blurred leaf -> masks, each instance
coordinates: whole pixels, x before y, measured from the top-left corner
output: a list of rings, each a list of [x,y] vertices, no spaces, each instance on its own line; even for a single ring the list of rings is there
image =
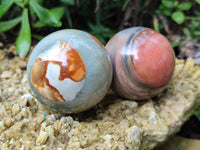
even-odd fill
[[[105,39],[107,38],[111,38],[115,33],[114,31],[110,29],[105,27],[101,24],[94,25],[90,23],[87,25],[89,26],[91,30],[90,33],[93,35],[104,44],[106,44],[106,40]]]
[[[200,5],[200,0],[195,0],[196,3]]]
[[[188,28],[184,27],[186,28],[183,28],[183,32],[186,37],[191,37],[191,34]]]
[[[69,11],[67,7],[65,7],[65,12],[68,23],[69,27],[72,28],[73,27],[71,17]]]
[[[194,32],[193,33],[194,37],[192,38],[196,38],[200,36],[200,31],[196,31]]]
[[[59,15],[54,12],[55,11],[49,10],[43,7],[37,3],[33,0],[31,0],[30,3],[31,6],[35,12],[41,22],[47,25],[57,27],[59,27],[63,24],[59,21],[58,16]]]
[[[8,1],[3,1],[1,5],[0,6],[0,20],[1,18],[9,9],[12,5],[13,4],[13,0],[6,0]]]
[[[31,26],[34,28],[41,28],[46,26],[48,26],[40,21],[38,21]]]
[[[172,15],[172,19],[178,24],[183,24],[185,20],[185,16],[183,12],[181,11],[175,11]]]
[[[62,2],[68,5],[74,5],[75,4],[75,0],[59,0]]]
[[[23,2],[24,4],[23,0],[14,0],[14,3],[19,6],[23,8],[24,6]]]
[[[35,13],[32,7],[31,6],[30,4],[29,6],[30,14],[32,17]],[[41,5],[43,1],[44,0],[35,0],[35,2]],[[30,2],[31,0],[28,1]]]
[[[200,120],[200,108],[198,109],[194,112],[194,113],[196,117]]]
[[[20,31],[16,41],[16,48],[18,53],[20,57],[23,57],[27,55],[29,51],[31,44],[31,33],[29,21],[28,14],[28,10],[26,7],[23,11],[22,17],[22,21]]]
[[[50,10],[52,11],[56,14],[56,18],[59,20],[63,17],[65,10],[65,8],[63,7],[56,7]]]
[[[21,17],[17,17],[17,18],[6,21],[4,21],[0,22],[0,33],[2,33],[9,30],[15,26],[21,21]]]
[[[161,14],[162,11],[160,9],[156,9],[158,10],[155,10],[155,14]]]
[[[175,6],[175,1],[173,0],[162,0],[161,3],[162,1],[162,5],[168,8],[174,8]]]
[[[171,16],[171,11],[173,11],[169,9],[165,9],[160,13],[163,14],[166,16]]]
[[[165,9],[167,8],[162,5],[160,5],[158,9],[155,10],[155,13],[159,15],[162,14],[166,16],[170,16],[171,14],[171,12],[173,8],[169,8]]]
[[[29,3],[30,0],[14,0],[15,4],[23,8],[25,6]]]
[[[158,20],[156,16],[153,17],[153,22],[154,30],[158,32],[160,32],[159,27],[159,25]]]
[[[165,5],[159,5],[158,10],[162,10],[167,9],[163,6]]]
[[[194,27],[192,28],[196,28],[200,26],[200,22],[196,20],[192,20],[191,23],[191,25]]]
[[[178,42],[175,42],[171,43],[171,44],[173,48],[176,47],[180,46],[182,43],[182,41]]]
[[[198,16],[200,13],[200,11],[196,9],[193,9],[193,12],[195,16]]]
[[[0,2],[3,4],[7,2],[7,0],[1,0]]]
[[[30,15],[33,17],[35,13],[34,10],[30,4],[29,3],[29,7]],[[41,3],[37,2],[37,0],[35,0],[36,2],[40,4]],[[30,1],[31,1],[32,0],[30,0]]]
[[[38,3],[38,4],[42,4],[43,0],[36,0],[34,1]]]
[[[129,0],[126,0],[123,5],[122,10],[123,12],[125,10],[129,2]]]
[[[63,16],[65,11],[64,7],[57,7],[52,9],[49,11],[53,11],[55,14],[55,18],[56,16],[57,20],[60,20]],[[46,24],[40,21],[39,21],[34,24],[33,25],[34,28],[40,28],[46,26]]]
[[[188,1],[189,2],[184,2],[178,5],[178,9],[184,11],[190,10],[192,6],[192,3]]]
[[[44,37],[40,35],[36,34],[33,34],[32,37],[38,40],[42,40]]]
[[[26,6],[29,2],[31,0],[24,0],[23,5],[24,6]]]

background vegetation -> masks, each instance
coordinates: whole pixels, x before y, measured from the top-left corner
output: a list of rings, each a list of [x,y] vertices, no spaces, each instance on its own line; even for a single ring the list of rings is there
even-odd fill
[[[40,40],[46,35],[52,32],[60,29],[73,28],[83,30],[89,32],[98,38],[104,45],[115,33],[124,28],[135,26],[143,26],[151,28],[166,35],[177,34],[190,38],[198,38],[200,35],[200,0],[47,0],[0,0],[0,33],[5,33],[15,38],[16,38],[16,45],[18,54],[23,57],[27,55],[31,45],[31,41],[35,39]]]

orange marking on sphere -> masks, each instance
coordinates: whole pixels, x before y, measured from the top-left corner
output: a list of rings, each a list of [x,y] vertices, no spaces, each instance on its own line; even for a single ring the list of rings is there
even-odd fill
[[[44,61],[40,58],[37,58],[34,63],[31,72],[30,81],[32,85],[38,93],[40,93],[43,97],[48,99],[52,101],[59,102],[65,102],[64,98],[63,97],[56,88],[50,85],[48,79],[44,76],[46,76],[46,73],[49,61]]]
[[[67,49],[68,49],[66,56],[67,56],[67,66],[63,66],[60,61],[59,64],[61,68],[59,79],[60,80],[64,80],[65,78],[69,78],[76,82],[78,82],[82,80],[86,77],[86,68],[84,63],[82,59],[77,50],[76,50],[71,46],[65,42],[62,42],[63,45],[64,43],[64,48]]]
[[[42,63],[41,58],[37,58],[34,63],[31,71],[31,77],[30,81],[37,85],[37,86],[42,87],[44,88],[45,86],[43,79],[44,75],[45,75],[46,67],[46,63],[43,62]]]
[[[97,43],[98,43],[100,47],[106,51],[105,47],[97,38],[90,34],[89,34],[92,39]]]
[[[64,48],[62,49],[67,53],[60,55],[56,56],[57,61],[53,60],[47,60],[39,58],[36,59],[33,65],[31,72],[31,76],[30,81],[33,86],[36,90],[39,93],[44,97],[52,101],[59,102],[64,102],[66,101],[60,93],[56,88],[56,87],[50,85],[49,81],[46,77],[47,70],[49,63],[52,63],[59,66],[60,67],[60,71],[59,80],[61,81],[67,78],[69,78],[74,81],[76,82],[80,82],[82,80],[86,77],[86,68],[84,63],[82,59],[77,50],[76,50],[71,46],[65,42],[61,42],[60,48]]]
[[[137,57],[134,57],[133,62],[136,72],[136,73],[144,83],[151,85],[149,86],[157,87],[161,87],[167,84],[171,78],[174,70],[175,65],[175,61],[173,49],[171,45],[167,39],[162,35],[150,29],[145,29],[138,33],[138,34],[134,40],[134,42],[138,42],[137,51]]]

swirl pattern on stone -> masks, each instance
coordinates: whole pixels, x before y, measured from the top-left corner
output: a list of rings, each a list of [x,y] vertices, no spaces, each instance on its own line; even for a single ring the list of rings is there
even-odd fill
[[[132,27],[119,32],[111,39],[107,42],[106,49],[111,58],[113,66],[113,74],[112,89],[119,95],[126,98],[136,100],[141,100],[150,98],[156,95],[165,89],[167,85],[171,79],[174,71],[175,65],[175,58],[172,46],[169,42],[164,36],[157,32],[153,30],[147,28],[141,27]]]

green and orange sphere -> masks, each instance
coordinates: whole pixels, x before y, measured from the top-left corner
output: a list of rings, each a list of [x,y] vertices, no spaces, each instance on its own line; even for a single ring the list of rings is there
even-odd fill
[[[109,40],[105,47],[93,36],[83,31],[70,29],[60,30],[49,35],[39,42],[34,49],[29,59],[27,71],[29,83],[32,90],[35,95],[40,102],[50,108],[62,113],[76,113],[84,111],[94,106],[101,101],[106,94],[111,85],[116,94],[127,99],[138,100],[148,99],[160,93],[165,89],[172,78],[175,66],[175,56],[170,43],[164,36],[157,32],[148,28],[140,27],[134,27],[120,31]]]
[[[69,29],[65,29],[53,33],[47,36],[38,43],[34,49],[29,59],[27,70],[28,78],[29,83],[32,90],[35,95],[40,102],[50,108],[62,113],[76,113],[81,112],[90,108],[97,104],[101,100],[102,100],[110,86],[112,78],[112,67],[109,56],[108,56],[104,46],[93,36],[87,33],[82,31]]]

